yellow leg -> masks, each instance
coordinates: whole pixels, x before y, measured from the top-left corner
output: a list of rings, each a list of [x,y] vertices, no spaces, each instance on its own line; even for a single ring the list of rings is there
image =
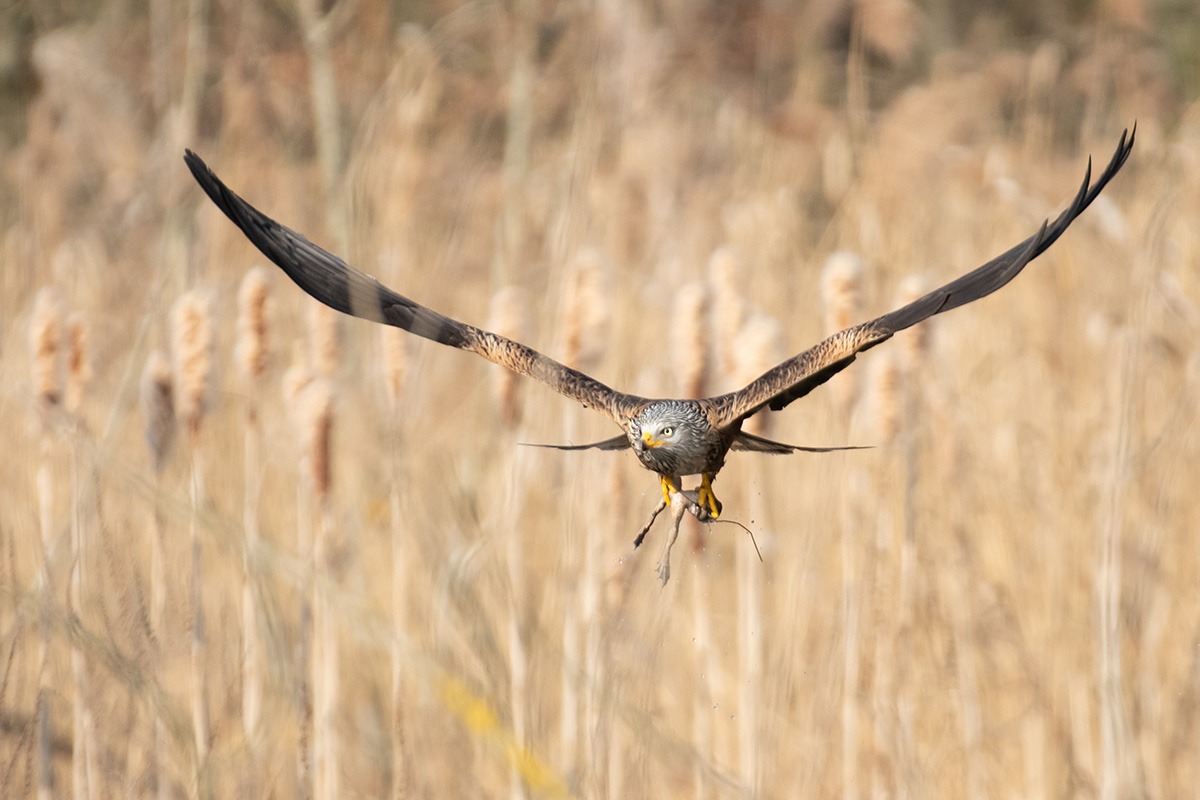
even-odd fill
[[[723,504],[716,497],[711,485],[713,475],[705,472],[702,476],[702,482],[699,488],[698,495],[699,504],[707,508],[712,518],[718,518]]]
[[[674,489],[672,479],[665,475],[660,475],[660,482],[664,501],[669,507],[671,504],[671,493]]]

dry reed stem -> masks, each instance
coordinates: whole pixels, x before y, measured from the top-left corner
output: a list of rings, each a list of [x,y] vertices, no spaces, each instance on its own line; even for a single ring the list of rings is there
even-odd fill
[[[677,374],[676,379],[681,397],[702,398],[705,392],[711,336],[708,323],[709,305],[707,285],[701,281],[695,281],[682,286],[676,296],[671,332],[673,359]]]
[[[501,174],[503,187],[499,235],[493,260],[495,267],[494,277],[498,283],[505,284],[516,280],[515,269],[523,249],[525,235],[523,199],[526,195],[525,186],[528,176],[534,117],[533,97],[537,18],[535,0],[519,0],[513,6],[510,44],[511,68],[507,77],[507,113]]]
[[[208,701],[208,678],[205,661],[206,650],[202,550],[199,526],[199,508],[204,499],[204,470],[200,434],[212,382],[214,338],[213,331],[213,294],[204,290],[192,290],[179,298],[172,310],[172,339],[176,394],[179,415],[187,428],[191,460],[189,527],[191,546],[190,601],[192,616],[191,647],[192,684],[191,691],[192,719],[196,760],[194,777],[197,797],[208,797],[211,792],[208,759],[210,728]]]
[[[349,4],[340,0],[327,7],[312,0],[296,0],[304,35],[304,40],[309,62],[309,73],[314,129],[325,198],[327,225],[339,252],[346,252],[349,242],[349,233],[343,206],[341,185],[344,166],[345,152],[339,120],[343,117],[339,110],[337,81],[333,65],[331,36],[339,19],[346,14]]]
[[[407,367],[407,333],[397,328],[386,326],[381,329],[384,385],[392,420],[391,428],[394,438],[390,447],[389,505],[391,529],[392,581],[392,623],[396,630],[408,633],[407,575],[406,540],[401,502],[402,466],[403,447],[400,439],[401,421],[400,417]],[[393,637],[391,649],[392,669],[392,709],[391,725],[392,747],[392,771],[391,800],[402,800],[410,794],[410,767],[405,734],[406,672],[401,638]]]
[[[713,588],[710,562],[704,558],[703,529],[693,520],[690,524],[696,568],[692,577],[692,600],[694,624],[693,650],[697,669],[697,675],[693,698],[693,742],[701,759],[710,763],[714,757],[712,726],[713,699],[721,691],[718,676],[720,664],[712,634],[713,626],[708,598]],[[682,397],[700,398],[705,394],[711,339],[710,314],[707,285],[699,280],[685,285],[676,296],[672,332],[676,384]],[[699,759],[693,768],[693,788],[696,798],[712,796]]]
[[[150,451],[150,461],[155,483],[153,519],[151,534],[151,602],[149,632],[154,648],[152,659],[151,679],[157,681],[161,666],[163,645],[162,639],[166,605],[164,538],[161,477],[174,440],[175,428],[174,396],[170,364],[160,351],[153,351],[148,358],[141,379],[140,390],[142,411],[145,419],[145,439]],[[166,724],[156,709],[150,749],[152,765],[149,771],[149,782],[156,798],[164,800],[170,795],[165,775],[167,744]]]
[[[849,139],[845,132],[839,128],[831,132],[826,141],[822,150],[822,186],[827,202],[835,206],[841,202],[849,191],[854,179],[854,153]]]
[[[755,791],[759,789],[762,774],[761,729],[760,709],[763,696],[763,568],[754,549],[744,543],[737,548],[736,562],[738,589],[738,659],[739,679],[738,714],[740,769],[743,781]],[[784,346],[782,329],[777,321],[763,314],[756,314],[747,320],[734,343],[737,383],[745,385],[783,359]],[[769,525],[762,503],[766,470],[761,460],[751,465],[752,479],[758,485],[750,484],[751,517],[765,528]],[[761,412],[746,421],[742,428],[755,435],[768,435],[771,412]]]
[[[742,296],[742,288],[745,284],[745,266],[741,255],[733,246],[723,246],[713,253],[709,261],[709,280],[714,289],[712,307],[718,352],[717,359],[721,374],[720,380],[728,382],[737,371],[737,361],[734,343],[744,324],[747,314],[746,303]]]
[[[530,701],[528,679],[528,650],[523,631],[528,613],[528,601],[524,589],[527,579],[524,544],[521,537],[522,526],[520,520],[523,504],[523,489],[529,480],[531,454],[527,448],[511,448],[504,454],[504,493],[498,518],[505,527],[504,533],[507,576],[510,588],[507,627],[512,728],[514,745],[522,749],[528,747],[528,711]],[[510,770],[509,791],[512,800],[519,800],[525,796],[524,782],[515,763]]]
[[[859,761],[859,719],[858,694],[860,650],[859,634],[861,599],[857,550],[849,514],[844,512],[841,527],[842,586],[843,656],[843,692],[841,708],[842,736],[842,800],[857,800],[860,774]]]
[[[265,268],[259,266],[250,270],[242,280],[238,295],[237,334],[234,360],[246,385],[246,424],[244,438],[244,470],[245,490],[243,506],[243,521],[245,533],[243,564],[242,617],[243,622],[242,653],[242,718],[243,730],[252,750],[257,749],[265,677],[263,647],[258,623],[259,611],[254,587],[252,563],[260,542],[258,511],[261,492],[261,427],[259,417],[263,376],[270,362],[270,333],[268,317],[270,286]]]
[[[1101,714],[1101,771],[1099,796],[1104,800],[1142,793],[1124,698],[1121,649],[1121,540],[1123,529],[1124,495],[1129,477],[1131,422],[1138,371],[1140,350],[1136,332],[1124,328],[1117,336],[1119,367],[1112,375],[1109,388],[1112,417],[1108,459],[1109,467],[1099,543],[1100,550],[1095,581],[1099,615],[1099,695]]]
[[[602,679],[599,646],[599,623],[601,585],[600,566],[604,556],[604,542],[596,526],[585,526],[581,533],[576,519],[567,519],[562,556],[563,575],[581,575],[578,582],[569,582],[564,586],[562,702],[560,730],[564,764],[568,771],[575,770],[582,740],[583,752],[592,753],[597,725],[598,699],[594,692]],[[610,292],[611,274],[605,255],[595,247],[583,247],[578,250],[566,270],[559,321],[559,338],[563,362],[569,366],[585,370],[594,369],[604,357],[608,343],[612,316]],[[564,441],[575,441],[581,409],[572,406],[565,409],[563,421]],[[586,688],[580,697],[580,674]]]
[[[207,70],[208,30],[208,0],[187,0],[187,34],[182,93],[180,103],[184,126],[183,137],[185,141],[194,141],[198,127],[199,109],[202,101],[201,94]]]
[[[325,379],[333,379],[342,360],[342,353],[344,346],[344,322],[341,314],[326,306],[315,301],[306,301],[306,308],[309,346],[314,374]]]
[[[385,390],[390,409],[394,415],[398,412],[404,391],[408,365],[407,343],[410,335],[401,329],[390,326],[382,326],[381,336]]]
[[[314,740],[312,683],[313,659],[313,595],[314,589],[313,540],[311,528],[312,502],[311,472],[307,464],[310,457],[309,448],[301,445],[300,468],[296,488],[297,527],[296,550],[298,558],[307,567],[299,596],[297,636],[294,666],[297,677],[296,704],[298,723],[297,762],[297,795],[302,800],[309,800],[314,794],[313,754]],[[311,427],[308,423],[305,390],[313,381],[304,347],[298,342],[293,348],[291,366],[285,371],[282,381],[283,402],[293,429],[301,443]]]
[[[950,567],[941,571],[944,602],[949,613],[953,636],[960,723],[963,738],[966,769],[967,797],[971,800],[981,800],[987,796],[982,761],[982,716],[979,697],[979,685],[976,672],[977,649],[972,632],[972,606],[968,585],[968,577],[972,572],[964,544],[958,542]]]
[[[96,765],[97,751],[92,703],[86,659],[77,642],[73,641],[71,649],[72,674],[74,683],[73,712],[73,793],[76,800],[87,800],[95,796],[99,775]],[[81,443],[75,438],[71,451],[71,575],[67,609],[73,618],[79,619],[79,612],[86,604],[85,544],[82,517],[83,491],[80,480]],[[78,435],[86,434],[86,426],[79,412],[84,390],[92,375],[86,323],[76,314],[72,314],[67,321],[67,364],[65,410],[73,416]]]
[[[337,733],[340,646],[337,626],[332,609],[332,592],[340,585],[332,501],[332,471],[333,389],[326,380],[317,380],[308,385],[303,392],[304,439],[308,480],[319,511],[319,526],[312,553],[316,592],[312,602],[314,639],[312,674],[313,697],[314,797],[335,800],[339,791],[339,745]]]
[[[61,303],[53,290],[45,288],[38,292],[31,319],[30,336],[32,377],[41,424],[41,458],[37,478],[40,530],[40,566],[37,722],[37,795],[40,800],[47,800],[54,795],[54,776],[51,749],[52,737],[50,699],[52,682],[49,669],[50,635],[50,609],[53,602],[54,587],[51,566],[54,534],[53,509],[52,441],[50,430],[50,416],[60,401],[62,393],[63,351],[63,314]]]

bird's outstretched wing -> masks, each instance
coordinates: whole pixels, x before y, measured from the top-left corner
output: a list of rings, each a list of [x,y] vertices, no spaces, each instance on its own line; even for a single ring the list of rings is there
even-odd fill
[[[622,426],[647,400],[617,392],[589,376],[564,365],[520,343],[442,315],[391,290],[294,231],[270,219],[229,189],[194,152],[187,150],[184,159],[196,180],[219,209],[242,230],[248,239],[308,294],[331,308],[353,316],[398,327],[436,342],[476,353],[486,359],[518,373],[535,379],[561,393],[603,413]]]
[[[1125,131],[1109,164],[1096,182],[1091,184],[1091,160],[1081,187],[1070,206],[1052,222],[1046,222],[1036,234],[976,269],[908,304],[871,321],[860,324],[834,334],[810,349],[774,367],[739,391],[706,400],[713,412],[710,417],[718,427],[724,427],[766,408],[779,410],[821,385],[853,362],[858,353],[884,342],[896,333],[931,317],[991,294],[1008,283],[1033,259],[1053,244],[1072,222],[1096,197],[1127,160],[1132,149],[1137,125],[1130,131]]]

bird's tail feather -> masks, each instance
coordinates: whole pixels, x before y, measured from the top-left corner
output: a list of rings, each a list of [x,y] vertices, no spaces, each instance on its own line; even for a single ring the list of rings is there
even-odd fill
[[[793,445],[770,440],[744,431],[739,431],[733,441],[731,449],[737,451],[743,451],[762,452],[772,454],[788,454],[799,451],[804,452],[815,452],[819,453],[849,450],[870,449],[870,446],[851,446],[817,447]]]

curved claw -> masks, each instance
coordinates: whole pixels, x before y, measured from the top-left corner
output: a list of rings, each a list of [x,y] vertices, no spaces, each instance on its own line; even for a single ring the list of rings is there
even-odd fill
[[[698,497],[699,505],[707,511],[709,516],[713,519],[718,518],[723,507],[721,502],[716,497],[711,485],[711,482],[714,476],[709,473],[702,474],[702,481],[698,493]]]

